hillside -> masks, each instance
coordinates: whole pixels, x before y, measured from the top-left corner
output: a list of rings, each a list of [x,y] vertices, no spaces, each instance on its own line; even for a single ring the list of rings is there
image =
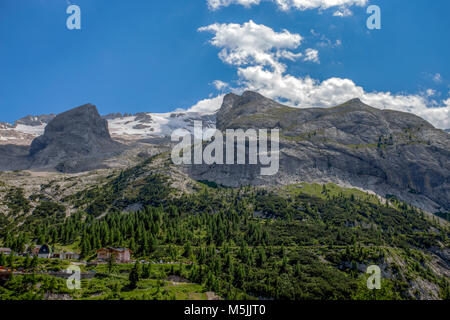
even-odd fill
[[[353,189],[343,189],[335,185],[322,186],[305,184],[272,189],[248,187],[233,189],[221,187],[211,182],[190,180],[170,164],[167,154],[149,158],[128,169],[113,172],[107,169],[80,176],[66,175],[54,176],[52,182],[41,186],[41,191],[31,194],[20,188],[9,186],[6,174],[1,177],[6,182],[1,189],[2,201],[9,215],[3,217],[1,236],[3,244],[18,251],[29,241],[68,247],[81,253],[84,260],[94,259],[96,248],[111,246],[132,248],[136,259],[171,261],[194,264],[183,268],[182,275],[191,282],[203,284],[205,290],[213,291],[228,299],[257,297],[287,299],[436,299],[446,297],[450,272],[448,226],[393,198],[387,206],[378,197]],[[365,268],[372,263],[382,267],[385,289],[375,294],[365,288]],[[80,189],[76,181],[83,181],[84,187]],[[168,269],[166,276],[178,274]],[[17,182],[17,177],[8,177]]]

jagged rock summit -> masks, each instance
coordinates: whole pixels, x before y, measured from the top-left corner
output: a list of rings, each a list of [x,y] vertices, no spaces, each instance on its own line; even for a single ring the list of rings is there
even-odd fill
[[[241,96],[231,93],[225,96],[221,107],[217,113],[216,118],[216,127],[221,130],[228,128],[229,129],[236,127],[232,124],[233,120],[242,117],[258,114],[264,114],[275,108],[282,108],[284,106],[255,92],[249,91],[245,91]]]
[[[54,167],[58,170],[64,172],[74,172],[90,170],[98,167],[98,162],[92,160],[97,159],[102,159],[116,152],[120,151],[121,145],[111,139],[108,129],[108,124],[106,120],[102,119],[94,105],[90,104],[86,104],[58,115],[47,124],[43,135],[33,140],[30,149],[30,156],[32,163],[32,167],[37,168]]]

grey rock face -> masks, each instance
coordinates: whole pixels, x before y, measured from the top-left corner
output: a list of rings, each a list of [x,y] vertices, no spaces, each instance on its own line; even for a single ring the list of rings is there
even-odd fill
[[[138,113],[134,116],[136,116],[135,121],[137,121],[141,123],[151,123],[153,121],[151,115],[147,113]]]
[[[106,157],[121,150],[121,145],[111,139],[108,129],[108,125],[107,121],[101,118],[95,106],[87,104],[60,114],[58,115],[46,126],[44,135],[37,138],[32,142],[29,155],[32,160],[32,167],[36,168],[54,166],[59,170],[65,172],[75,172],[89,170],[101,167],[95,159],[101,159]]]
[[[0,145],[0,166],[1,170],[8,171],[19,170],[23,170],[29,167],[31,162],[28,156],[29,152],[29,147],[25,146],[11,145]]]
[[[221,131],[228,128],[237,129],[262,128],[267,129],[280,128],[280,170],[276,176],[260,176],[258,166],[238,165],[191,166],[187,169],[194,179],[210,180],[228,186],[251,185],[270,185],[289,184],[301,182],[332,182],[344,185],[354,186],[373,191],[382,196],[391,194],[419,207],[433,212],[450,210],[450,136],[442,130],[435,129],[431,124],[412,114],[373,108],[356,99],[330,109],[313,108],[309,109],[300,109],[287,107],[253,92],[246,92],[241,97],[230,93],[225,97],[222,107],[217,114],[217,126]]]
[[[225,96],[221,107],[216,116],[216,125],[219,130],[223,130],[227,128],[238,128],[239,120],[236,124],[235,120],[253,115],[263,115],[268,112],[273,108],[282,108],[283,106],[255,92],[245,91],[241,97],[232,93]]]

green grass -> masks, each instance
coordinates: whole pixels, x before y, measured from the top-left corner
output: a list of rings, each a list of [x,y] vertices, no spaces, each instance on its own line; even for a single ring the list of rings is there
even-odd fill
[[[207,300],[206,294],[204,292],[203,294],[204,287],[198,284],[183,284],[181,285],[173,285],[164,287],[165,291],[166,289],[170,295],[171,294],[175,295],[176,300]]]
[[[205,288],[201,284],[187,283],[175,284],[170,281],[161,280],[159,276],[164,275],[164,278],[168,277],[162,273],[165,269],[170,269],[164,265],[153,265],[152,270],[151,279],[142,279],[137,283],[137,288],[133,289],[129,288],[128,273],[118,273],[114,274],[98,273],[96,277],[92,279],[82,281],[82,291],[74,294],[74,298],[80,300],[151,300],[155,299],[160,300],[206,300]],[[125,270],[129,271],[132,265],[120,265],[120,270]],[[155,277],[160,279],[153,279]],[[102,268],[96,268],[101,270]]]
[[[325,184],[326,189],[326,193],[324,193],[323,185],[315,183],[312,184],[308,183],[299,183],[301,184],[290,185],[281,189],[289,195],[296,196],[296,195],[305,194],[310,196],[317,197],[322,199],[326,199],[329,197],[336,197],[341,195],[347,198],[351,198],[353,196],[355,199],[366,200],[371,203],[379,203],[379,198],[375,195],[369,194],[358,189],[354,188],[344,188],[332,183]]]

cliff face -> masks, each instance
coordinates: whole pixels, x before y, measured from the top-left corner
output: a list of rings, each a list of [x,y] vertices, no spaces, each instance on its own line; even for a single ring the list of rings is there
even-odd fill
[[[87,104],[60,114],[50,121],[46,127],[43,135],[33,140],[30,149],[29,155],[32,162],[32,167],[37,168],[53,166],[60,171],[65,172],[73,172],[84,171],[96,168],[98,165],[95,159],[99,160],[111,154],[120,150],[120,145],[112,140],[109,133],[107,121],[101,118],[95,106]]]
[[[300,182],[334,182],[342,185],[358,187],[375,192],[382,196],[391,194],[427,210],[433,212],[450,210],[450,136],[442,130],[435,129],[431,124],[412,114],[373,108],[356,99],[330,109],[300,109],[287,107],[253,92],[246,92],[241,96],[230,94],[225,97],[222,107],[217,114],[217,125],[219,129],[280,128],[280,170],[276,176],[260,176],[259,166],[237,165],[192,166],[187,170],[195,179],[210,180],[227,186],[250,185],[267,185],[288,184]]]

